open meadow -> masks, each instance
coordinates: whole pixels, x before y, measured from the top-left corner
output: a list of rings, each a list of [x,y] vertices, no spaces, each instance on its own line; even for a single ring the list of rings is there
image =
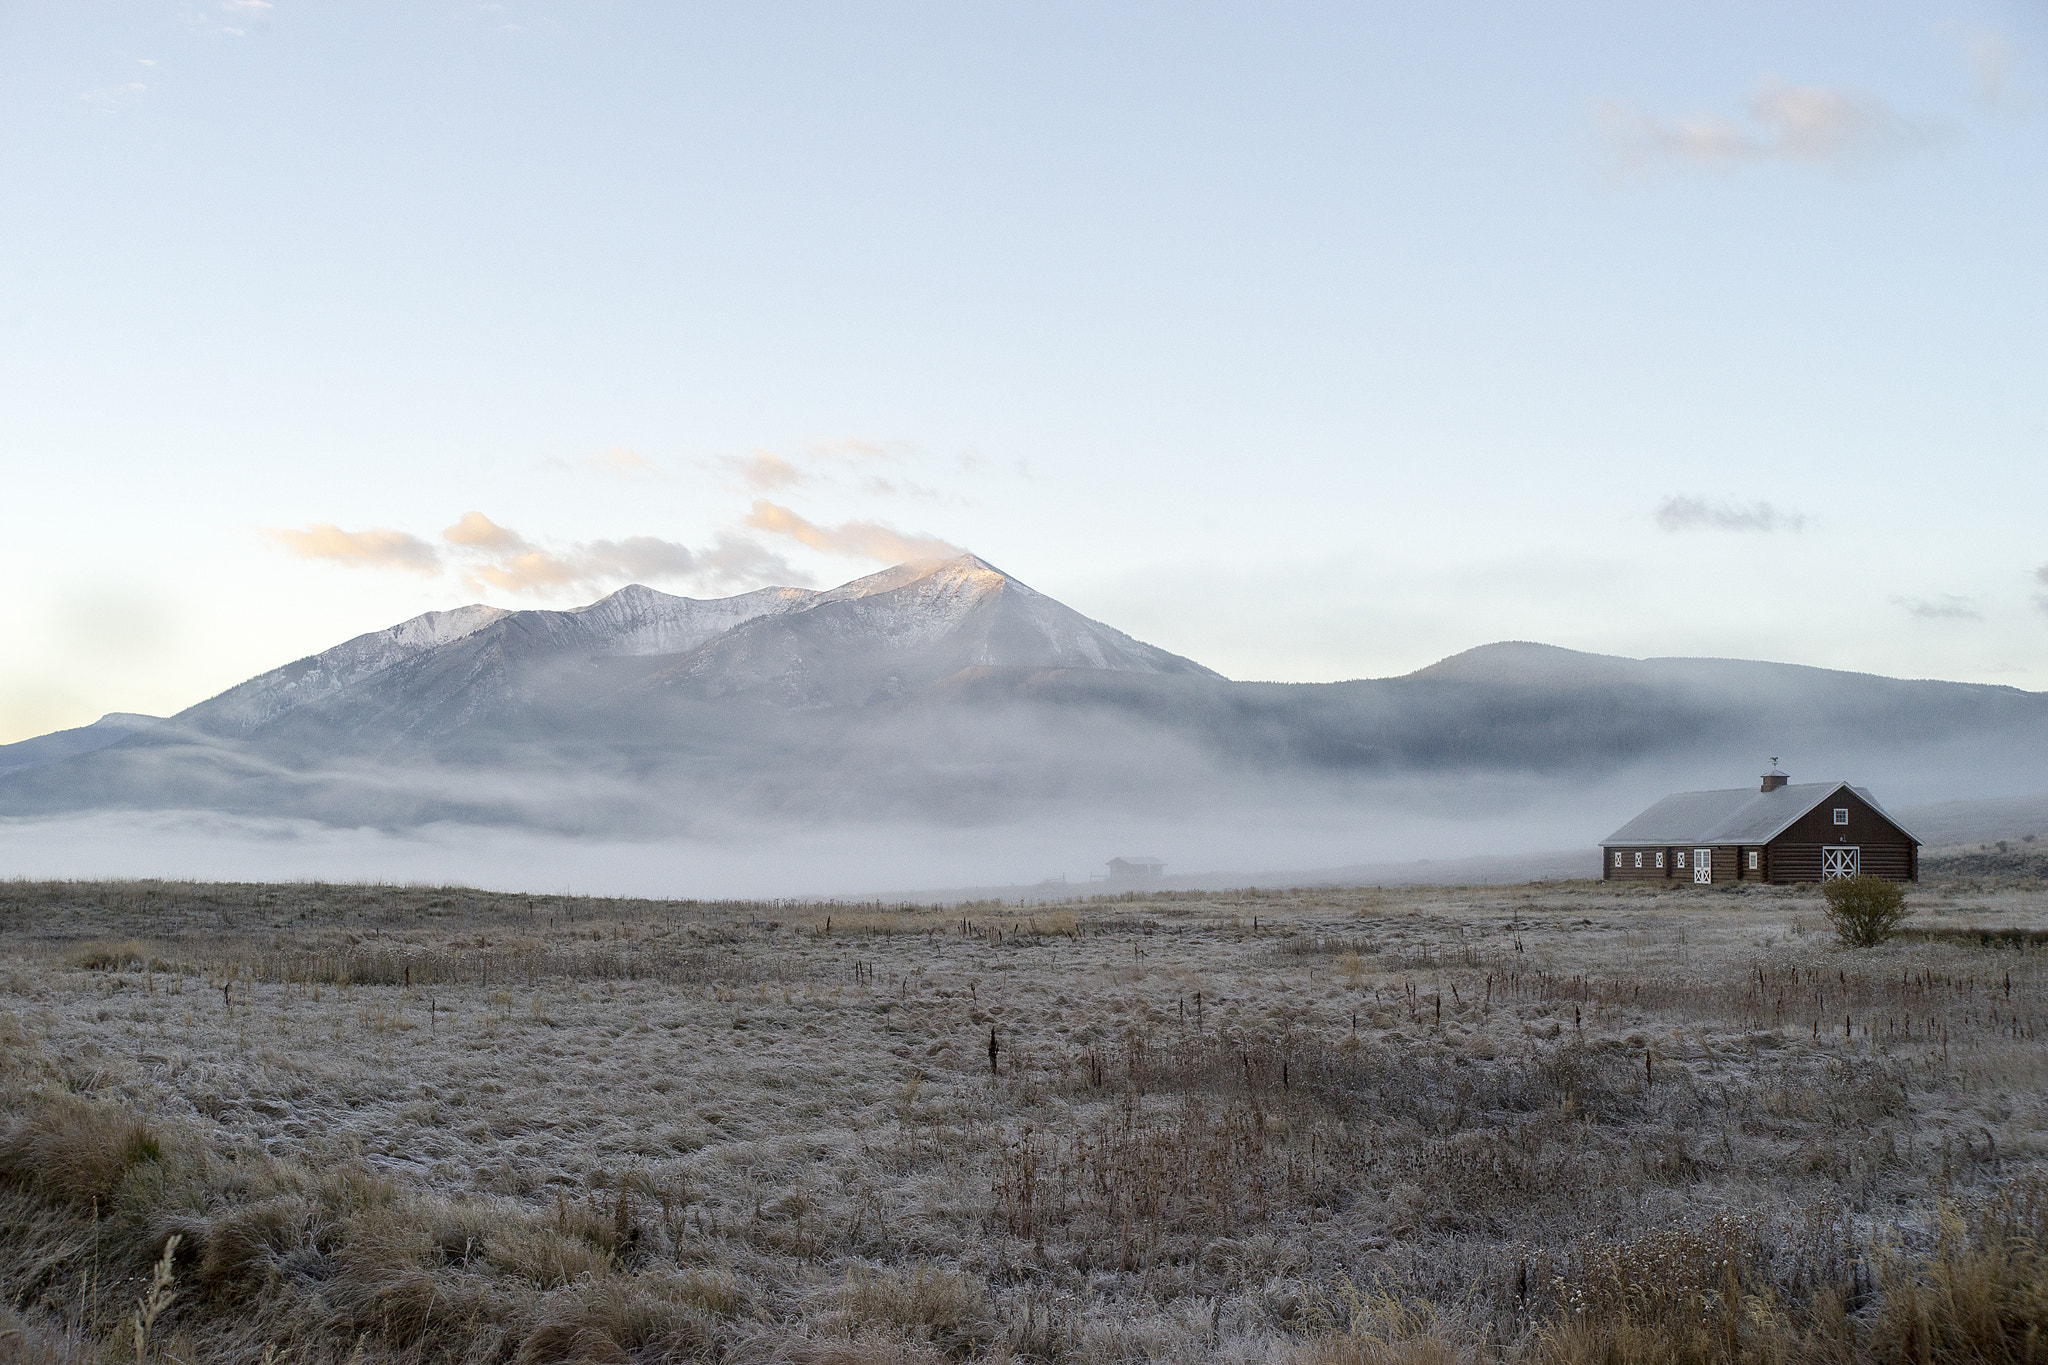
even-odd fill
[[[2042,883],[1956,875],[1913,888],[1905,935],[1877,949],[1837,947],[1811,888],[1538,886],[1138,895],[1057,906],[903,907],[589,900],[378,886],[0,883],[0,1361],[350,1362],[775,1361],[1879,1361],[2048,1360],[2048,1044]]]

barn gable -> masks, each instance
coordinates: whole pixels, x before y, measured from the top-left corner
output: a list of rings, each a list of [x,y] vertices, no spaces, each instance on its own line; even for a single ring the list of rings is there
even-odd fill
[[[1767,844],[1822,806],[1839,791],[1847,790],[1909,839],[1920,842],[1881,807],[1869,791],[1838,781],[1780,786],[1770,791],[1747,788],[1680,793],[1661,799],[1601,842],[1608,847],[1738,844]]]

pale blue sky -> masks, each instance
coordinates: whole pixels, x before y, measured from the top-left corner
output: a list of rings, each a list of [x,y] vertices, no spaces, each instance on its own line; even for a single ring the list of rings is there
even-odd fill
[[[824,585],[874,569],[903,541],[960,544],[1085,612],[1240,678],[1322,679],[1389,674],[1501,637],[1632,654],[1725,654],[2048,689],[2048,7],[2041,4],[1467,5],[803,5],[56,0],[0,4],[0,639],[0,741],[124,710],[170,712],[265,668],[436,606],[575,604],[633,578],[703,596],[788,578]]]

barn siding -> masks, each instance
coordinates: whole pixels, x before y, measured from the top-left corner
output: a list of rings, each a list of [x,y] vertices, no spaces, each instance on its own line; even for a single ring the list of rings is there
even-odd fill
[[[1769,880],[1776,883],[1817,882],[1821,879],[1822,849],[1827,846],[1857,845],[1860,871],[1894,880],[1917,880],[1917,845],[1897,826],[1846,787],[1789,826],[1767,850],[1770,866]],[[1848,825],[1834,825],[1832,811],[1840,807],[1848,810]]]
[[[1821,874],[1821,846],[1817,844],[1796,844],[1780,840],[1770,846],[1771,865],[1770,880],[1776,883],[1818,882]]]
[[[1666,880],[1670,878],[1672,861],[1670,850],[1625,848],[1621,849],[1603,848],[1603,878],[1609,880]],[[1665,854],[1665,867],[1656,867],[1656,854],[1661,851]],[[1618,868],[1613,866],[1613,854],[1621,852],[1623,865]],[[1643,856],[1643,867],[1634,867],[1634,857],[1639,851]]]

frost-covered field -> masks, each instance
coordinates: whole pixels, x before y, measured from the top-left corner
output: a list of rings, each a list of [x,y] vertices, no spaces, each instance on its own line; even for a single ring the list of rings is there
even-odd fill
[[[1179,1360],[1590,1359],[1887,1358],[1965,1316],[1939,1307],[1968,1283],[2007,1294],[1980,1333],[2041,1322],[2048,1293],[2026,1240],[2042,1232],[2048,1004],[2037,943],[1983,942],[1970,929],[2048,930],[2048,898],[2035,883],[1919,887],[1910,937],[1873,951],[1836,948],[1811,892],[1752,888],[1654,893],[1585,883],[1515,888],[1224,894],[1044,907],[943,909],[571,900],[412,887],[12,884],[0,888],[0,1061],[6,1089],[0,1276],[17,1320],[0,1322],[0,1361],[134,1352],[132,1312],[150,1263],[175,1232],[172,1303],[149,1328],[147,1351],[176,1359],[284,1359]]]

